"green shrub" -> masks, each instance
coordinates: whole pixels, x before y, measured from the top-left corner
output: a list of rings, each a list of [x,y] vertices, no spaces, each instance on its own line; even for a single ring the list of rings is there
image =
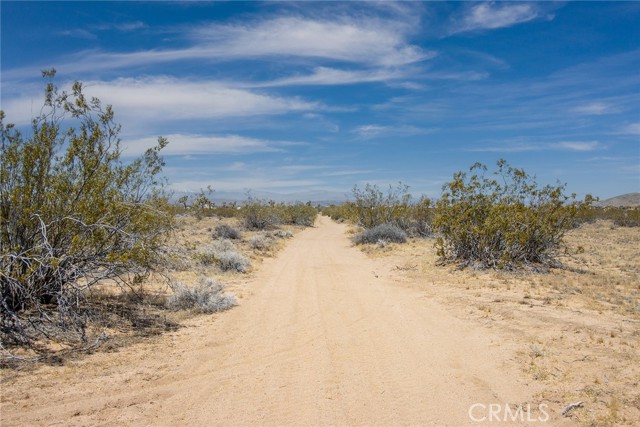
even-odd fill
[[[313,226],[318,213],[318,211],[310,204],[297,203],[292,205],[283,205],[281,206],[283,222],[287,224],[300,225],[308,227]]]
[[[409,209],[411,196],[408,192],[408,187],[400,182],[396,188],[390,186],[386,194],[381,191],[378,186],[367,183],[364,189],[360,189],[356,185],[352,190],[354,201],[349,207],[351,211],[349,216],[354,223],[367,229],[383,224],[389,224],[393,223],[404,229],[408,228],[409,214]]]
[[[556,254],[566,231],[572,228],[577,211],[587,202],[577,203],[574,196],[565,196],[563,185],[539,187],[533,178],[520,169],[509,167],[503,159],[497,162],[498,170],[490,177],[485,176],[486,166],[478,163],[470,168],[471,175],[461,172],[455,173],[452,181],[444,185],[442,197],[438,202],[433,223],[436,230],[441,234],[436,244],[441,260],[461,262],[466,265],[473,264],[480,267],[511,268],[529,264],[539,264],[548,265],[554,263]]]
[[[395,224],[381,224],[369,229],[367,229],[355,235],[351,240],[356,244],[372,244],[382,242],[405,243],[407,239],[407,234]]]
[[[350,221],[351,217],[354,207],[352,202],[346,202],[337,206],[333,204],[329,206],[322,207],[321,210],[322,214],[328,216],[333,220],[339,222]]]
[[[241,209],[241,214],[244,219],[245,227],[250,230],[262,230],[273,227],[282,222],[280,214],[274,201],[264,201],[250,197]]]
[[[164,164],[158,153],[168,142],[160,137],[157,147],[150,149],[141,157],[128,164],[121,163],[120,155],[119,125],[115,124],[112,106],[103,107],[98,99],[86,99],[80,82],[73,84],[71,93],[59,92],[52,80],[56,70],[42,72],[50,80],[46,87],[44,105],[39,116],[32,120],[30,133],[25,137],[10,124],[4,125],[4,113],[0,111],[0,269],[2,332],[14,334],[29,342],[20,323],[19,312],[28,309],[37,309],[43,304],[56,304],[61,317],[73,323],[85,290],[108,279],[132,286],[153,270],[163,265],[162,247],[173,224],[167,199],[160,193],[158,176]]]
[[[640,207],[599,207],[585,206],[578,211],[574,225],[578,227],[583,224],[588,223],[592,223],[598,220],[611,220],[615,225],[625,227],[636,227],[640,226]]]
[[[212,207],[212,212],[216,215],[223,218],[231,218],[240,216],[241,212],[241,208],[234,202],[225,202],[221,205],[217,205]]]
[[[608,218],[612,219],[614,223],[618,226],[627,227],[640,227],[640,208],[636,207],[637,208],[610,208],[606,210]]]

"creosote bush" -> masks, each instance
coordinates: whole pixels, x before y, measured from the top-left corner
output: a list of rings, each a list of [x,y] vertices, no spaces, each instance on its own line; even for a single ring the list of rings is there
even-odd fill
[[[496,268],[513,268],[530,264],[549,265],[553,264],[564,235],[573,225],[576,213],[586,204],[590,203],[591,197],[582,202],[575,201],[575,195],[565,196],[563,185],[541,187],[523,170],[511,167],[503,160],[498,160],[498,170],[492,175],[486,177],[487,167],[478,163],[470,168],[471,175],[457,171],[452,181],[444,185],[442,197],[438,202],[433,223],[436,230],[441,234],[436,243],[438,253],[443,261],[453,261],[468,265]]]
[[[375,185],[366,183],[364,190],[355,185],[352,191],[354,202],[349,205],[351,219],[358,225],[368,229],[384,224],[389,224],[393,223],[404,229],[408,226],[411,196],[408,192],[408,187],[400,182],[396,188],[390,186],[386,194]]]
[[[276,203],[273,201],[268,201],[268,202],[249,197],[247,201],[240,211],[244,219],[245,227],[250,230],[263,230],[275,226],[282,222],[281,218],[278,214],[276,207]]]
[[[23,312],[39,312],[44,304],[57,307],[60,322],[82,327],[81,322],[76,315],[87,289],[108,279],[129,286],[137,285],[151,271],[163,265],[163,245],[172,226],[172,218],[167,200],[159,190],[161,183],[158,178],[164,164],[159,152],[168,142],[160,137],[157,146],[148,150],[139,158],[127,164],[120,161],[120,126],[115,123],[111,106],[104,107],[98,99],[85,97],[81,82],[74,83],[70,92],[60,91],[53,82],[55,70],[42,72],[49,82],[46,86],[44,105],[39,116],[32,120],[30,131],[24,136],[13,124],[5,124],[4,112],[0,112],[0,283],[2,289],[0,297],[1,334],[25,345],[37,337],[27,333],[20,318]]]
[[[318,212],[310,203],[305,204],[300,202],[292,204],[278,203],[272,200],[267,201],[249,197],[247,201],[241,209],[240,212],[244,219],[246,228],[252,230],[264,230],[274,228],[281,224],[285,224],[300,225],[309,227],[313,225],[317,216]]]
[[[224,295],[224,285],[210,278],[200,278],[197,284],[191,288],[181,283],[177,283],[172,286],[173,290],[173,294],[167,299],[167,304],[171,309],[178,310],[193,310],[205,313],[213,313],[229,309],[237,305],[237,300],[235,296],[231,295]]]
[[[381,224],[369,229],[367,229],[355,235],[352,240],[356,244],[375,244],[381,242],[406,243],[407,235],[401,228],[394,224]]]
[[[364,228],[369,229],[384,224],[394,224],[403,230],[409,235],[419,237],[426,237],[432,234],[432,228],[431,224],[433,213],[430,199],[424,196],[415,201],[408,191],[409,187],[399,182],[396,187],[390,186],[385,194],[377,185],[366,184],[364,190],[356,186],[352,189],[353,201],[347,202],[341,205],[332,205],[322,209],[323,213],[338,221],[347,221]]]

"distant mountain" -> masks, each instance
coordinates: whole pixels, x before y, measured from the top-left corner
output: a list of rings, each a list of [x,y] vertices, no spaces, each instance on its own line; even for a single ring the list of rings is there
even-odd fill
[[[600,207],[640,207],[640,193],[629,193],[627,194],[621,195],[604,200],[598,202],[593,205]]]

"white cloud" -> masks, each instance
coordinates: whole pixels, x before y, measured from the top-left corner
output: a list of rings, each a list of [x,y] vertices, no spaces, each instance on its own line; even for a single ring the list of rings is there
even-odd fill
[[[560,151],[588,152],[597,150],[602,148],[602,144],[597,141],[560,141],[562,142],[545,143],[515,142],[497,146],[476,147],[466,150],[473,152],[501,152],[506,153],[517,152],[540,151],[551,151],[555,150]]]
[[[359,83],[380,82],[390,81],[404,78],[408,76],[408,71],[392,70],[383,68],[379,69],[359,70],[341,70],[333,68],[323,67],[316,67],[311,74],[294,76],[261,83],[249,84],[245,86],[256,87],[272,87],[302,85],[339,85]]]
[[[290,112],[302,112],[325,109],[320,104],[293,97],[278,97],[229,86],[219,82],[186,80],[164,77],[151,78],[123,78],[111,81],[89,81],[84,84],[86,96],[99,98],[104,104],[110,104],[114,106],[117,121],[125,120],[127,124],[136,124],[142,122],[164,122],[180,120],[197,120],[247,116],[284,114]],[[42,106],[42,94],[32,94],[2,101],[8,118],[17,124],[28,124],[32,117],[40,111],[34,111],[33,105]]]
[[[550,147],[565,150],[582,152],[593,151],[597,149],[602,145],[597,141],[564,141],[562,142],[550,144]]]
[[[581,114],[590,115],[599,115],[612,113],[617,111],[617,109],[609,104],[602,102],[591,102],[572,108],[571,111]]]
[[[123,53],[95,51],[82,51],[58,62],[56,67],[61,74],[75,74],[154,65],[164,63],[207,60],[216,61],[226,61],[283,58],[311,58],[381,67],[394,67],[415,63],[434,57],[436,53],[411,44],[407,41],[411,27],[398,20],[383,20],[369,17],[353,18],[346,17],[329,20],[294,17],[281,17],[240,24],[213,24],[182,30],[191,43],[183,48],[171,49],[154,49]],[[38,75],[39,66],[4,71],[4,79],[22,79],[25,75]],[[123,31],[132,31],[146,26],[141,22],[132,22],[108,27]]]
[[[621,129],[620,133],[623,134],[636,135],[640,135],[640,122],[635,122],[637,123],[632,123],[625,126]]]
[[[452,34],[478,30],[503,28],[530,21],[539,17],[540,15],[538,11],[532,4],[518,3],[497,3],[491,2],[487,3],[476,4],[471,7],[466,9],[466,13],[461,20],[451,31]]]
[[[406,41],[408,27],[402,23],[369,18],[356,19],[348,18],[325,20],[294,17],[281,17],[247,25],[223,25],[215,24],[195,29],[191,34],[199,46],[206,46],[209,57],[221,57],[226,59],[245,58],[257,58],[279,56],[314,57],[356,63],[374,64],[384,66],[394,66],[418,62],[433,56],[434,52],[428,52]]]
[[[237,135],[210,135],[171,134],[163,136],[170,142],[162,151],[162,155],[223,154],[243,154],[285,151],[284,146],[302,145],[301,143],[282,141],[275,141],[245,137]],[[123,141],[123,154],[127,156],[135,156],[139,155],[157,144],[157,138],[152,136]],[[233,163],[234,170],[241,170],[245,165],[241,163]]]
[[[407,136],[431,133],[433,129],[427,129],[414,126],[404,125],[385,126],[373,124],[366,125],[363,125],[355,128],[352,132],[356,134],[359,139],[369,139],[384,136]]]

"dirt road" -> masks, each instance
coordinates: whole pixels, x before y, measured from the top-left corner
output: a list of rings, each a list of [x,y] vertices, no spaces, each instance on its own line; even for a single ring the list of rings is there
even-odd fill
[[[89,426],[231,426],[286,425],[391,426],[410,425],[433,426],[481,426],[469,417],[469,407],[474,404],[514,404],[527,402],[536,391],[526,384],[512,358],[513,346],[487,331],[458,319],[417,291],[390,285],[386,272],[349,243],[343,226],[321,217],[315,226],[300,233],[274,259],[268,259],[248,285],[249,295],[232,311],[199,319],[192,327],[123,350],[116,354],[97,354],[68,366],[42,369],[35,378],[23,377],[5,387],[2,410],[2,426]],[[478,405],[472,414],[476,420],[488,414],[484,406]]]

